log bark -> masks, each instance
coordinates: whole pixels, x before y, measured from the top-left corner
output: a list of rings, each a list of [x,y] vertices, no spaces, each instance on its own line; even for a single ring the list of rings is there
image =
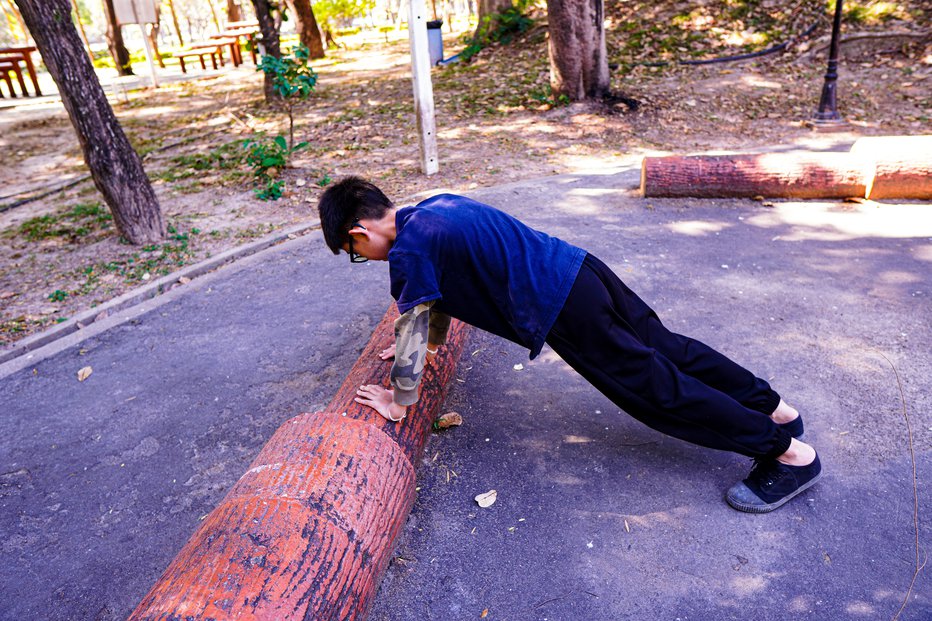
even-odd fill
[[[274,17],[272,13],[272,0],[252,0],[260,29],[260,44],[264,50],[263,55],[269,55],[277,58],[281,58],[279,31]],[[280,100],[274,91],[273,78],[270,74],[266,73],[264,77],[264,87],[265,99],[267,103],[273,103]]]
[[[103,6],[106,24],[106,38],[110,52],[115,63],[119,75],[123,76],[134,75],[131,65],[130,56],[128,51],[125,46],[122,35],[121,26],[117,23],[116,16],[113,4],[113,0],[103,0]]]
[[[699,198],[730,197],[813,198],[932,199],[932,135],[922,136],[873,137],[859,139],[849,152],[813,153],[783,153],[742,155],[646,157],[642,164],[641,191],[645,197],[694,197]]]
[[[314,59],[320,59],[325,57],[325,52],[323,40],[319,26],[315,16],[313,10],[310,0],[290,0],[296,22],[296,29],[299,35],[300,42],[309,49],[309,58]]]
[[[123,237],[134,244],[152,243],[164,238],[165,228],[158,201],[140,160],[119,124],[82,46],[80,38],[71,19],[70,0],[16,0],[25,21],[40,53],[57,86],[82,148],[85,160],[97,187],[112,212],[116,228]]]
[[[745,155],[645,157],[642,164],[641,191],[645,197],[736,197],[809,198],[863,197],[865,192],[865,165],[862,160],[847,153],[778,153]]]
[[[391,423],[353,400],[360,383],[385,383],[391,364],[377,359],[377,353],[393,342],[393,322],[397,315],[393,306],[382,320],[343,385],[324,412],[301,415],[286,422],[275,433],[246,472],[188,542],[129,618],[134,621],[161,619],[313,619],[317,621],[365,619],[404,522],[415,500],[415,466],[420,460],[433,421],[466,341],[467,327],[455,320],[439,358],[427,368],[420,399],[402,423]]]
[[[872,174],[867,185],[865,198],[870,199],[886,199],[903,198],[932,200],[932,135],[915,136],[871,137],[858,139],[852,147],[851,153],[871,163]]]
[[[548,50],[550,62],[550,81],[554,98],[564,96],[571,101],[577,101],[601,99],[609,94],[609,77],[604,26],[604,0],[547,0],[549,29]]]

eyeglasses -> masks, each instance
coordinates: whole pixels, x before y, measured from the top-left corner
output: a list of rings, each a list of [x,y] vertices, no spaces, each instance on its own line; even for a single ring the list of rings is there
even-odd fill
[[[353,244],[353,239],[352,235],[348,234],[349,243],[348,241],[349,254],[351,263],[362,263],[368,261],[367,257],[358,254],[354,251]],[[355,220],[351,225],[350,230],[354,228],[361,228],[364,230],[368,230],[360,224],[359,220]]]

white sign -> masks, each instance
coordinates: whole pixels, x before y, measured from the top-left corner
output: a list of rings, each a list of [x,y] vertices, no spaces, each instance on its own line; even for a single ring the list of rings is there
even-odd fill
[[[157,0],[113,0],[116,19],[119,25],[132,24],[158,23],[157,10]]]

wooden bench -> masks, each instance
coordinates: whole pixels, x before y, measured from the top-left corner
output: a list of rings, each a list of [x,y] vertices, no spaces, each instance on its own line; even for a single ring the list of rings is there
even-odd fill
[[[0,79],[6,82],[11,98],[17,97],[15,90],[14,90],[10,73],[15,73],[24,97],[28,95],[21,68],[16,60],[9,60],[0,56]],[[0,97],[3,97],[2,91],[0,91]]]
[[[32,53],[38,50],[33,46],[14,46],[0,48],[0,62],[6,62],[8,57],[12,59],[17,63],[17,68],[20,60],[25,63],[27,71],[33,84],[37,97],[42,95],[38,82],[36,70],[32,60]],[[28,94],[24,88],[24,95]]]
[[[202,69],[206,70],[205,57],[210,57],[212,65],[214,70],[218,69],[217,58],[218,51],[215,47],[214,49],[193,49],[175,53],[174,56],[179,61],[182,72],[187,74],[185,59],[196,57],[200,62]],[[223,62],[221,55],[221,63]]]
[[[231,58],[234,66],[238,66],[243,63],[238,37],[228,35],[221,33],[210,37],[211,40],[202,44],[205,48],[211,45],[217,45],[221,49],[226,46],[229,46]],[[195,46],[196,49],[200,46]]]

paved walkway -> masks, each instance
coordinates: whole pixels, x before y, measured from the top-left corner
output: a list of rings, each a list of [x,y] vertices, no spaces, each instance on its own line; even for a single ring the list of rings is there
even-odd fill
[[[447,407],[462,412],[466,423],[432,438],[420,471],[420,496],[370,618],[375,620],[434,619],[541,619],[891,619],[901,605],[915,564],[912,470],[895,364],[910,417],[918,467],[923,550],[929,549],[932,418],[928,383],[932,334],[932,213],[927,206],[733,201],[646,200],[635,197],[636,170],[601,175],[557,177],[475,192],[475,196],[596,253],[657,309],[670,328],[704,339],[764,376],[806,416],[807,436],[819,449],[828,474],[812,491],[771,515],[753,516],[733,512],[722,500],[722,492],[749,469],[748,459],[689,446],[659,435],[625,416],[548,351],[532,363],[519,347],[478,332],[468,347]],[[176,552],[284,419],[327,403],[390,302],[385,264],[353,265],[328,253],[318,233],[285,243],[192,282],[154,310],[0,380],[0,524],[5,562],[0,567],[0,619],[123,619],[143,596]],[[932,616],[932,577],[922,572],[901,619],[918,621]],[[499,501],[480,510],[472,497],[496,488]],[[78,383],[76,372],[93,366],[91,378]]]

